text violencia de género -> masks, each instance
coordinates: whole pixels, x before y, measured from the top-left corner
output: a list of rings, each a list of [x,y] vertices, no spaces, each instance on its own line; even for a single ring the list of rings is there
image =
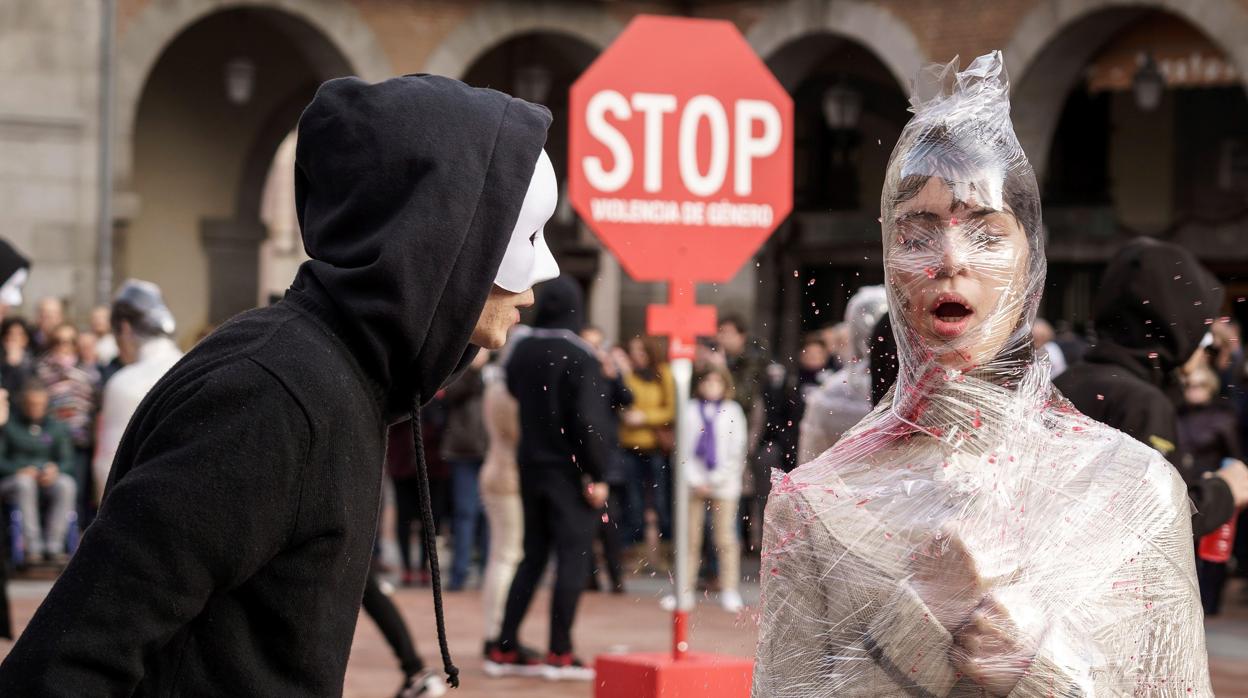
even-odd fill
[[[610,198],[591,198],[590,203],[593,222],[657,225],[672,225],[753,228],[769,228],[773,225],[774,212],[770,204],[739,203],[727,200],[708,202]]]

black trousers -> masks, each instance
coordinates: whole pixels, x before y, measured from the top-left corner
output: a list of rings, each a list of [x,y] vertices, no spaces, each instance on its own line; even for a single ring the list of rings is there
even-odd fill
[[[605,567],[614,589],[623,589],[622,554],[619,525],[608,508],[604,507],[596,512],[597,537],[602,547],[602,556]],[[592,562],[590,574],[590,588],[597,588],[597,575],[603,568],[595,556]]]
[[[423,670],[423,663],[416,653],[415,647],[402,616],[393,601],[380,589],[376,576],[370,570],[362,601],[362,605],[367,614],[373,619],[400,662],[400,667],[406,676],[410,676]]]
[[[519,647],[518,630],[528,610],[552,550],[556,557],[556,576],[551,605],[549,651],[558,655],[572,652],[571,630],[580,596],[591,568],[592,542],[597,530],[597,517],[584,497],[579,475],[550,468],[521,465],[521,493],[524,510],[524,557],[518,568],[509,591],[500,638],[501,649],[508,652]]]

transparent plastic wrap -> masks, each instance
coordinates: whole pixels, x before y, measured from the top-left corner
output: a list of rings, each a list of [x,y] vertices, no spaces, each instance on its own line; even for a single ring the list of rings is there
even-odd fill
[[[823,454],[788,475],[776,474],[766,512],[762,571],[763,599],[754,696],[1211,696],[1187,498],[1182,480],[1158,453],[1076,412],[1051,385],[1045,354],[1033,351],[1030,332],[1044,284],[1046,266],[1036,180],[1009,121],[1008,82],[999,52],[980,57],[959,73],[955,63],[926,69],[916,81],[910,119],[889,162],[881,205],[886,286],[900,362],[898,381],[880,405]]]
[[[883,286],[867,286],[858,290],[847,304],[845,318],[850,334],[850,356],[845,366],[826,379],[819,387],[808,394],[799,432],[799,462],[807,462],[822,453],[871,411],[871,379],[869,363],[871,336],[876,324],[887,311],[887,294]]]

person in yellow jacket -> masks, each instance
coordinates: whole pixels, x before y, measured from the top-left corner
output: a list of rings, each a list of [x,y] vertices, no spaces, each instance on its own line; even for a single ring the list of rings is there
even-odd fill
[[[624,501],[626,510],[620,520],[625,543],[635,543],[643,540],[645,528],[644,513],[648,507],[656,513],[661,536],[666,538],[671,536],[671,502],[669,470],[669,458],[672,448],[676,399],[674,381],[658,344],[653,338],[634,337],[627,342],[625,351],[616,350],[616,358],[623,372],[626,386],[633,394],[633,406],[622,414],[619,439],[630,474]]]

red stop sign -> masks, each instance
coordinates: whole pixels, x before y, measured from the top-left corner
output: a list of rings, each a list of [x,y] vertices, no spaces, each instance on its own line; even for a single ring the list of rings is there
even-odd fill
[[[633,278],[641,281],[716,282],[729,280],[792,210],[793,101],[733,25],[726,21],[677,18],[639,15],[573,85],[570,97],[570,196],[574,207]]]

